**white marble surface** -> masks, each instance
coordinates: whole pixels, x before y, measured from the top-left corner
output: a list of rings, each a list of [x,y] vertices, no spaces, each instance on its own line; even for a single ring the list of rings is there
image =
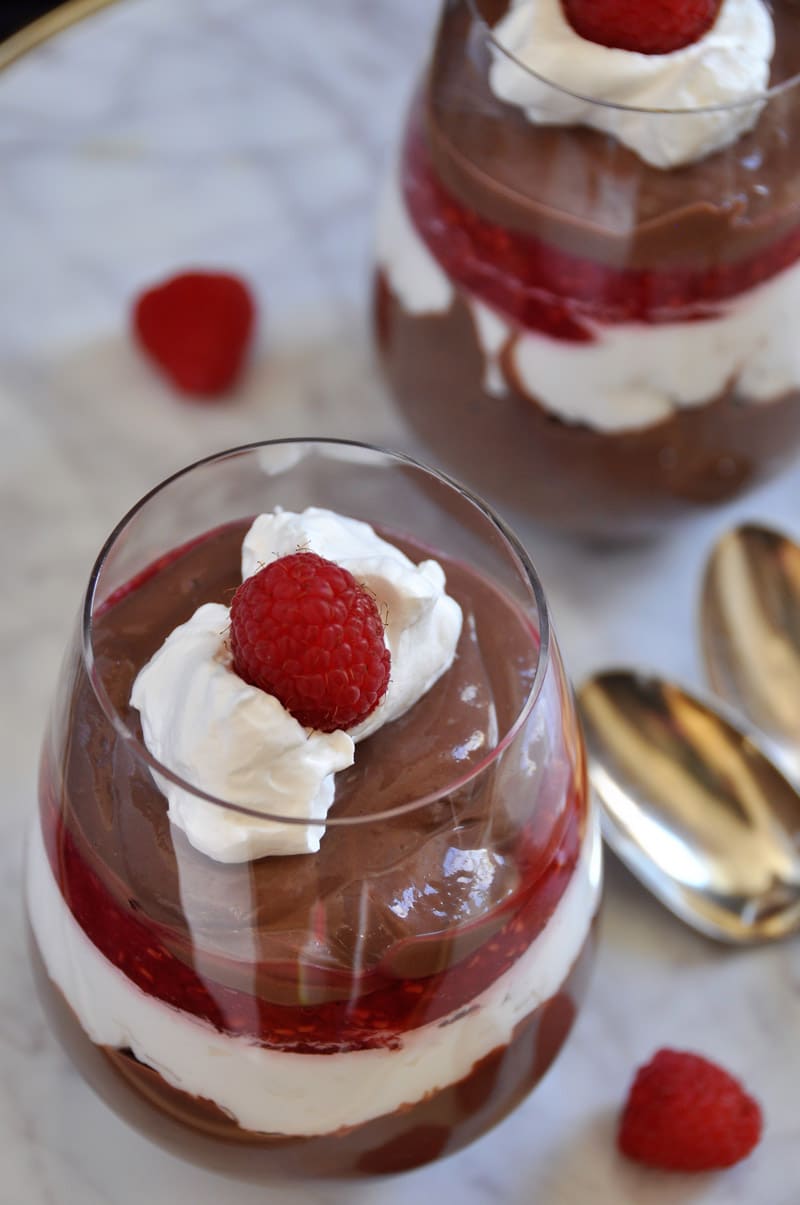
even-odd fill
[[[249,439],[301,433],[339,434],[410,446],[374,372],[363,318],[371,219],[376,190],[435,5],[422,0],[124,0],[33,53],[0,76],[0,482],[2,578],[0,758],[5,804],[0,817],[0,1201],[3,1205],[132,1205],[139,1201],[241,1205],[264,1201],[403,1205],[437,1198],[516,1205],[672,1205],[795,1205],[800,1198],[800,960],[797,943],[752,953],[720,950],[681,928],[613,864],[609,869],[602,951],[588,1006],[556,1071],[512,1119],[468,1151],[431,1169],[371,1185],[258,1188],[223,1183],[152,1148],[109,1113],[85,1087],[51,1038],[35,1001],[24,952],[19,894],[21,838],[34,804],[37,746],[58,661],[93,556],[112,523],[152,482],[198,455]],[[592,553],[525,531],[551,600],[569,666],[577,677],[599,663],[635,660],[701,681],[692,629],[699,567],[714,535],[737,516],[757,516],[800,530],[800,466],[772,487],[649,548]],[[753,1158],[725,1175],[678,1178],[643,1172],[618,1158],[612,1140],[616,1113],[632,1068],[662,1044],[698,1049],[731,1065],[764,1103],[766,1138]],[[128,301],[141,284],[188,263],[227,265],[249,276],[263,305],[262,337],[241,395],[224,407],[197,408],[175,399],[134,354],[125,335]]]

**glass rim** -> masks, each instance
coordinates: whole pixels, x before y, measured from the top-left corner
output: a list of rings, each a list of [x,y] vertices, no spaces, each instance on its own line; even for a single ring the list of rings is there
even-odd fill
[[[393,818],[428,806],[467,785],[497,762],[519,733],[538,700],[550,661],[551,630],[547,605],[539,577],[523,544],[500,516],[476,494],[454,478],[403,453],[365,442],[331,437],[287,437],[242,444],[201,458],[166,477],[143,495],[121,518],[105,540],[91,570],[81,610],[81,656],[84,669],[103,714],[136,757],[154,774],[169,781],[197,799],[231,812],[262,821],[312,828],[359,826]],[[206,791],[177,774],[151,754],[144,743],[126,724],[112,702],[96,667],[93,642],[95,601],[103,568],[119,539],[145,507],[177,481],[204,466],[258,452],[264,448],[287,445],[313,447],[346,447],[376,454],[420,472],[455,490],[474,507],[501,537],[517,572],[526,585],[537,613],[539,643],[533,680],[514,720],[485,756],[467,772],[455,778],[439,789],[390,808],[364,816],[311,818],[285,815],[225,800]]]
[[[635,113],[653,116],[688,116],[739,111],[759,105],[763,105],[795,87],[800,81],[800,69],[786,79],[734,101],[689,107],[651,107],[611,101],[576,91],[536,71],[503,45],[496,37],[491,26],[480,11],[479,0],[464,0],[491,50],[512,63],[527,75],[568,97],[600,108],[625,113]]]

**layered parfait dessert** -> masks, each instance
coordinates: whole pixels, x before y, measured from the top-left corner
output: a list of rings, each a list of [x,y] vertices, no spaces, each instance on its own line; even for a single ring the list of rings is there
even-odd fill
[[[379,219],[375,311],[377,338],[390,385],[410,424],[442,460],[493,497],[563,528],[614,535],[647,531],[730,497],[782,467],[800,444],[800,355],[793,320],[800,296],[800,6],[787,0],[662,0],[636,6],[611,0],[450,0],[444,6],[431,60],[414,99],[398,165],[388,184]]]
[[[130,1121],[179,1154],[237,1174],[360,1174],[398,1171],[451,1152],[501,1119],[547,1071],[572,1026],[587,972],[599,891],[599,843],[586,795],[583,755],[575,715],[538,584],[521,548],[476,501],[410,461],[356,446],[302,442],[245,449],[197,465],[148,496],[112,535],[93,573],[77,645],[68,657],[43,757],[40,814],[29,842],[27,892],[34,962],[52,1024],[91,1083]]]

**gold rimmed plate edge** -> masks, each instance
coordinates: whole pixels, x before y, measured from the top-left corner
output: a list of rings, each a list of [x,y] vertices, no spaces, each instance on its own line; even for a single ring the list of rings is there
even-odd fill
[[[0,43],[0,72],[42,44],[48,41],[65,30],[102,10],[118,2],[118,0],[67,0],[56,8],[26,26]]]

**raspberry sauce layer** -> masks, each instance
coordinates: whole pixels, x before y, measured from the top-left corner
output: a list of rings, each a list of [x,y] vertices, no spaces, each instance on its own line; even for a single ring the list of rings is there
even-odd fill
[[[513,1042],[516,1029],[562,988],[588,936],[598,900],[600,861],[599,835],[594,824],[588,829],[576,871],[545,929],[512,967],[466,1007],[430,1024],[404,1032],[399,1046],[310,1054],[278,1049],[224,1032],[143,992],[97,950],[65,905],[38,834],[32,834],[28,852],[28,903],[32,929],[52,982],[72,1009],[88,1040],[96,1046],[130,1053],[178,1091],[214,1103],[250,1134],[303,1137],[336,1133],[403,1110],[463,1079],[492,1052]]]
[[[653,269],[618,267],[580,256],[528,234],[491,222],[447,191],[435,174],[424,132],[421,108],[417,104],[411,118],[402,157],[403,196],[418,233],[450,279],[473,296],[525,328],[540,331],[554,338],[576,342],[592,341],[597,326],[638,322],[650,324],[709,320],[722,311],[723,304],[767,280],[800,258],[800,225],[751,257],[732,263],[721,262],[703,270],[675,265]]]
[[[275,1049],[319,1053],[395,1046],[403,1032],[459,1010],[507,970],[542,930],[572,877],[585,825],[582,770],[571,747],[561,750],[552,773],[539,779],[536,808],[530,809],[522,777],[494,767],[437,803],[389,820],[327,830],[320,853],[235,865],[216,863],[199,854],[167,821],[165,801],[145,769],[107,722],[82,668],[73,686],[69,742],[62,765],[43,764],[42,824],[50,862],[70,911],[94,945],[140,989],[231,1034],[249,1036]],[[455,665],[411,712],[359,745],[355,766],[339,775],[333,816],[366,817],[439,789],[480,761],[518,715],[535,675],[536,642],[521,615],[493,586],[462,565],[439,557],[467,618]],[[94,622],[96,669],[121,717],[137,733],[139,717],[127,704],[134,676],[171,630],[205,601],[228,601],[238,581],[243,521],[182,549],[113,597]],[[404,541],[403,549],[418,560],[429,551]],[[563,717],[553,712],[554,731],[559,732]]]

